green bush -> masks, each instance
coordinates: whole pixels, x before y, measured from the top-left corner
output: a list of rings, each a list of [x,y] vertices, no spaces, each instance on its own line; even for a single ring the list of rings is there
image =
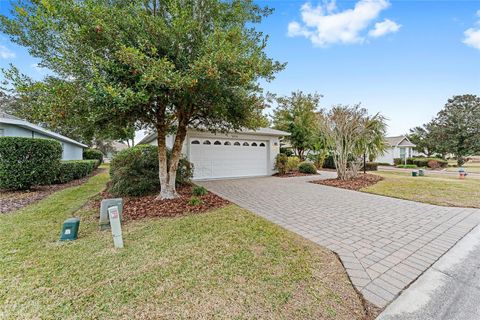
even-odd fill
[[[188,204],[191,206],[197,206],[203,204],[203,202],[200,198],[193,196],[189,199]]]
[[[290,157],[288,157],[286,167],[286,171],[288,172],[297,171],[300,163],[300,159],[298,157],[294,156]]]
[[[159,174],[158,151],[157,146],[149,145],[138,145],[138,146],[120,151],[114,157],[110,165],[110,173],[112,184],[110,191],[115,195],[124,196],[142,196],[156,191],[160,189]],[[176,182],[177,185],[183,185],[189,183],[193,175],[193,165],[187,160],[183,158],[179,161],[179,166],[177,171]],[[172,156],[169,150],[166,155],[168,159]]]
[[[280,153],[282,153],[288,156],[289,157],[293,155],[294,154],[292,150],[290,149],[292,148],[281,147],[280,149]]]
[[[398,165],[395,167],[399,168],[410,169],[418,168],[418,166],[413,164],[409,164],[405,165]]]
[[[324,152],[320,152],[318,153],[312,154],[308,154],[307,157],[307,159],[314,163],[315,167],[319,169],[323,168],[327,154]]]
[[[192,195],[195,196],[203,196],[207,194],[208,192],[208,191],[205,187],[201,186],[195,186],[192,190]]]
[[[304,161],[299,164],[298,167],[299,172],[309,174],[313,174],[317,173],[317,170],[315,166],[312,162]]]
[[[83,152],[83,159],[86,160],[98,160],[99,166],[103,161],[104,154],[99,150],[90,148],[88,149],[84,149]]]
[[[92,173],[99,165],[99,160],[72,160],[70,161],[62,161],[60,165],[59,171],[56,177],[54,182],[60,184],[66,183],[71,181],[85,177]]]
[[[15,190],[24,190],[36,185],[43,185],[52,183],[57,175],[62,155],[62,147],[59,141],[48,139],[13,137],[0,137],[0,188]]]
[[[276,156],[275,160],[275,164],[274,169],[277,170],[279,175],[284,175],[287,171],[287,167],[288,157],[286,154],[280,153]]]
[[[405,160],[401,158],[394,158],[394,165],[396,166],[400,165],[404,165],[405,164]],[[407,160],[407,165],[408,163],[408,158]]]
[[[336,168],[334,160],[333,155],[328,155],[325,159],[324,163],[323,164],[323,168],[333,169],[337,169]]]
[[[415,158],[408,158],[407,160],[407,164],[413,164],[418,166],[419,167],[428,167],[428,163],[431,161],[433,161],[437,162],[438,166],[436,167],[441,167],[443,168],[448,166],[448,161],[440,158],[433,158],[421,157],[417,157]]]
[[[380,166],[391,166],[391,164],[387,162],[381,162],[377,164]]]
[[[367,162],[365,166],[366,167],[366,171],[376,171],[378,170],[378,166],[379,164],[375,162]],[[362,171],[363,169],[363,164],[362,166]]]

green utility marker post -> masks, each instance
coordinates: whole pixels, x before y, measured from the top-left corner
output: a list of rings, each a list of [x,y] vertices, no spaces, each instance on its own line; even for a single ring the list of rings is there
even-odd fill
[[[79,218],[70,218],[66,220],[65,220],[63,224],[62,229],[60,240],[63,241],[72,240],[76,240],[78,237],[78,232],[79,228],[80,220]]]

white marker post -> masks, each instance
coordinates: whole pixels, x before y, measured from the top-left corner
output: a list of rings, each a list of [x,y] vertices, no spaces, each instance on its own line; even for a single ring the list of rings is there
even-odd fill
[[[113,237],[114,243],[115,248],[123,248],[123,243],[121,227],[119,209],[118,211],[118,206],[113,206],[108,208],[108,212],[110,220],[111,229]]]

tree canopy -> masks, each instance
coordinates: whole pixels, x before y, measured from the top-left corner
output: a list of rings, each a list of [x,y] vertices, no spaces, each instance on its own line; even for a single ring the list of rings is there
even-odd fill
[[[320,112],[319,106],[321,95],[316,93],[312,94],[306,94],[301,91],[292,92],[291,96],[285,97],[279,97],[275,99],[278,105],[273,114],[273,124],[276,129],[282,130],[290,133],[290,136],[285,137],[285,140],[288,141],[295,152],[301,159],[305,159],[305,151],[315,149],[320,143],[321,138],[318,129],[317,113]]]
[[[480,153],[480,97],[469,94],[455,96],[449,99],[442,110],[436,116],[432,121],[422,127],[418,127],[411,130],[412,142],[416,144],[418,150],[428,155],[432,153],[439,153],[443,155],[450,153],[454,155],[457,159],[458,164],[461,165],[465,162],[465,157]]]
[[[283,69],[284,65],[269,58],[265,52],[267,37],[252,27],[270,13],[271,9],[259,7],[250,0],[232,1],[210,0],[113,0],[109,1],[99,0],[80,1],[76,0],[47,0],[31,3],[18,0],[11,17],[0,16],[0,31],[9,35],[13,41],[28,48],[30,53],[41,60],[41,65],[53,71],[54,78],[82,90],[81,97],[87,97],[93,102],[80,105],[79,110],[90,117],[95,125],[101,127],[127,128],[131,126],[154,129],[158,134],[160,178],[161,190],[159,199],[177,197],[174,182],[182,145],[186,135],[187,127],[196,127],[213,131],[238,130],[244,128],[257,128],[264,106],[259,80],[272,80],[275,73]],[[175,134],[171,160],[167,165],[165,138],[170,133]]]

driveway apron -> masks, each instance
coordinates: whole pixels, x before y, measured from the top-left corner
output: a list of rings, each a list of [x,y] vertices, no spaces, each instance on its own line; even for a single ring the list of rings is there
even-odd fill
[[[288,178],[268,177],[197,182],[213,192],[283,227],[334,251],[338,254],[353,284],[363,295],[365,299],[379,307],[384,307],[390,302],[408,285],[417,278],[457,242],[480,222],[480,209],[442,207],[308,183],[312,180],[331,178],[336,175],[331,172],[323,172],[319,177],[302,177]]]

